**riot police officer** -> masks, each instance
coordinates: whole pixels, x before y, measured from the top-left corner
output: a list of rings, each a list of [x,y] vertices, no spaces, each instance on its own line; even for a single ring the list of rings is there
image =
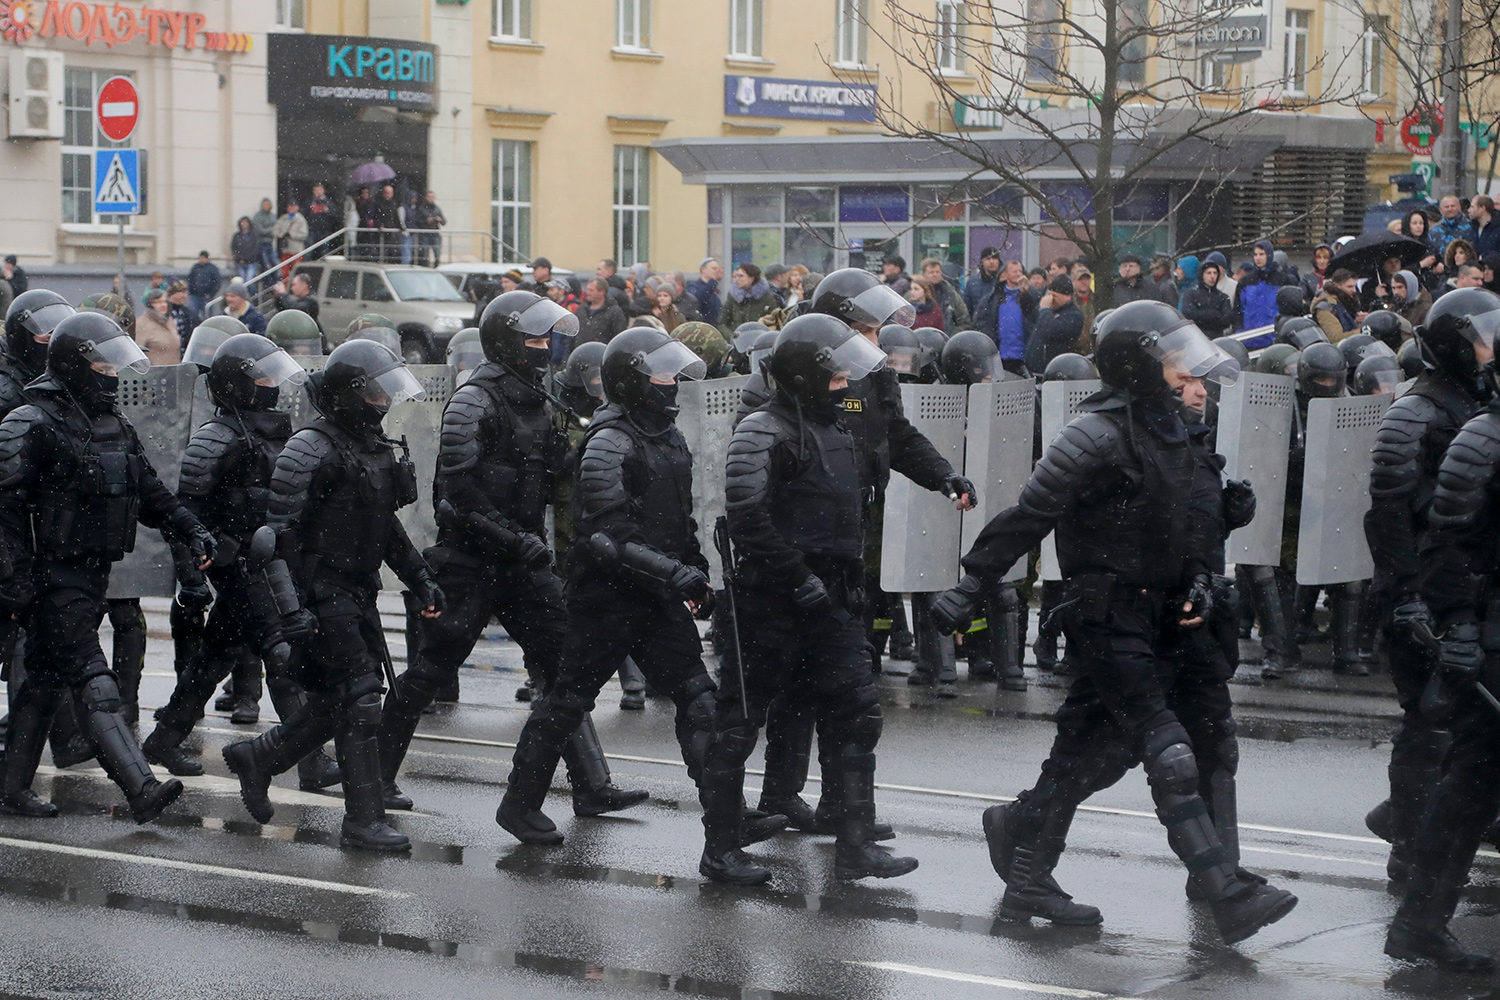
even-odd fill
[[[1500,412],[1492,399],[1488,407],[1462,425],[1439,464],[1424,537],[1419,538],[1420,562],[1410,561],[1410,569],[1420,573],[1422,608],[1407,601],[1397,617],[1407,619],[1412,637],[1422,636],[1429,616],[1441,638],[1436,666],[1438,685],[1421,702],[1426,725],[1444,725],[1452,734],[1452,745],[1443,762],[1445,770],[1422,813],[1406,854],[1409,887],[1386,936],[1385,953],[1398,958],[1430,961],[1462,971],[1494,971],[1490,956],[1468,952],[1448,929],[1483,833],[1500,809],[1500,722],[1490,701],[1473,688],[1481,683],[1488,692],[1500,691],[1500,660],[1495,639],[1497,570],[1497,503],[1500,498]],[[1500,324],[1500,312],[1489,299],[1456,290],[1443,297],[1464,295],[1452,313],[1439,314],[1444,334],[1424,333],[1424,353],[1430,366],[1446,366],[1439,358],[1446,352],[1461,366],[1472,342],[1476,358],[1492,351]],[[1482,367],[1490,392],[1496,389],[1496,367],[1492,356]]]
[[[519,738],[508,786],[495,818],[502,827],[524,843],[557,844],[564,838],[542,808],[559,757],[594,705],[599,690],[628,654],[655,688],[673,699],[676,706],[676,734],[690,774],[697,780],[712,726],[713,684],[702,661],[700,640],[692,619],[710,614],[713,597],[692,514],[691,456],[675,421],[678,378],[701,378],[707,367],[686,347],[661,331],[641,326],[624,331],[608,342],[600,372],[607,404],[596,411],[581,448],[574,519],[576,538],[566,596],[567,624],[558,676],[536,705]]]
[[[291,435],[290,417],[275,408],[283,386],[301,386],[307,377],[302,367],[267,337],[246,332],[227,338],[213,353],[206,384],[216,412],[193,432],[184,452],[178,491],[184,502],[217,537],[219,559],[209,575],[217,595],[206,622],[202,646],[184,670],[168,702],[154,713],[158,725],[142,744],[148,760],[180,776],[202,775],[202,764],[181,748],[218,683],[238,667],[245,649],[251,650],[257,688],[263,655],[272,701],[281,719],[288,719],[307,701],[303,689],[291,676],[291,647],[281,639],[276,623],[256,614],[246,557],[254,532],[266,523],[271,481],[277,458]],[[317,749],[299,763],[299,787],[309,792],[341,781],[336,765]],[[237,695],[246,698],[248,678],[237,678]]]
[[[119,683],[100,646],[97,631],[104,613],[110,566],[134,548],[136,522],[167,531],[192,548],[200,568],[207,568],[214,551],[213,538],[156,476],[129,421],[119,411],[115,402],[121,370],[147,371],[150,361],[110,316],[87,311],[63,319],[51,333],[45,374],[30,385],[31,400],[0,421],[0,530],[8,572],[0,588],[0,602],[13,614],[27,608],[26,678],[13,702],[0,798],[4,811],[34,816],[56,815],[56,807],[39,799],[30,787],[53,714],[65,690],[71,692],[78,719],[92,740],[107,774],[124,790],[137,823],[151,821],[182,792],[181,782],[154,777],[124,717]]]
[[[1212,548],[1222,544],[1221,526],[1204,513],[1223,501],[1218,483],[1200,475],[1201,461],[1180,415],[1182,389],[1200,378],[1233,380],[1239,368],[1174,308],[1142,300],[1119,307],[1097,328],[1095,361],[1105,386],[1047,449],[1016,505],[993,518],[964,559],[965,579],[934,603],[934,616],[948,629],[964,625],[985,588],[1050,531],[1056,531],[1058,559],[1067,581],[1069,603],[1062,613],[1070,647],[1080,650],[1084,667],[1060,712],[1058,737],[1037,786],[1021,796],[1002,916],[1022,920],[1037,916],[1060,923],[1098,924],[1098,910],[1072,902],[1053,877],[1072,815],[1097,778],[1088,771],[1100,741],[1116,740],[1143,763],[1169,844],[1193,876],[1226,942],[1239,941],[1292,910],[1296,897],[1240,875],[1200,794],[1200,777],[1191,734],[1169,706],[1156,672],[1159,660],[1176,655],[1184,631],[1201,628],[1212,607]]]
[[[729,535],[738,551],[734,572],[742,662],[730,656],[717,697],[713,743],[705,759],[700,795],[704,811],[705,845],[699,871],[710,879],[753,885],[770,879],[770,872],[741,851],[741,798],[745,764],[772,698],[810,702],[822,730],[822,748],[840,774],[842,811],[838,822],[835,867],[839,878],[896,877],[916,869],[916,859],[895,857],[870,842],[875,833],[874,772],[881,713],[863,625],[863,483],[853,439],[841,422],[848,383],[880,369],[886,358],[872,342],[832,317],[815,313],[794,318],[781,332],[768,364],[776,395],[739,424],[730,443],[726,467],[726,504]]]
[[[275,536],[277,558],[263,570],[274,581],[282,638],[300,646],[300,675],[309,698],[268,733],[224,748],[223,760],[240,781],[242,802],[257,822],[268,823],[274,812],[268,794],[269,782],[333,736],[343,779],[346,805],[340,840],[347,847],[398,852],[410,848],[408,837],[386,823],[377,740],[383,667],[390,666],[376,600],[380,588],[379,567],[385,562],[410,589],[427,617],[439,617],[446,603],[443,593],[395,515],[418,498],[415,470],[407,456],[398,457],[380,427],[391,406],[425,396],[425,391],[397,354],[378,342],[360,339],[342,344],[329,355],[326,368],[308,378],[319,417],[293,435],[278,457],[270,485],[267,526]]]
[[[496,616],[522,651],[527,672],[542,691],[555,680],[567,623],[562,582],[553,574],[543,518],[567,456],[567,439],[558,428],[544,387],[553,336],[574,337],[578,324],[575,316],[545,297],[519,289],[497,296],[485,307],[479,328],[486,361],[453,395],[444,410],[434,489],[439,531],[436,543],[423,553],[451,604],[442,618],[419,621],[416,653],[387,696],[380,720],[381,771],[387,808],[410,809],[413,804],[394,781],[422,713],[442,687],[453,682],[491,618]],[[614,787],[590,717],[585,716],[564,747],[577,815],[593,817],[643,802],[646,792],[627,792]]]
[[[1430,655],[1413,634],[1413,627],[1433,628],[1435,623],[1421,596],[1421,550],[1444,456],[1462,426],[1479,411],[1490,393],[1480,371],[1493,357],[1493,339],[1500,322],[1500,297],[1484,289],[1457,289],[1441,297],[1430,311],[1417,341],[1428,366],[1409,389],[1386,410],[1377,433],[1370,479],[1371,507],[1363,522],[1376,572],[1372,588],[1385,595],[1391,670],[1402,712],[1388,767],[1390,798],[1366,818],[1371,830],[1393,844],[1387,870],[1393,880],[1405,880],[1416,828],[1439,781],[1451,734],[1422,714],[1421,697],[1431,671]]]

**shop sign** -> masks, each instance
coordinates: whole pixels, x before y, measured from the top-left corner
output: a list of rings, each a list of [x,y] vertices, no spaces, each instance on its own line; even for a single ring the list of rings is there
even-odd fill
[[[1202,22],[1197,32],[1197,50],[1200,56],[1210,57],[1214,62],[1241,62],[1253,60],[1265,54],[1271,47],[1270,13],[1267,0],[1202,0]]]
[[[830,120],[849,122],[872,123],[876,121],[876,87],[871,84],[847,84],[826,81],[782,79],[742,75],[726,75],[724,79],[724,106],[726,115],[779,118]]]
[[[1413,155],[1430,155],[1437,137],[1441,134],[1443,125],[1443,110],[1441,106],[1433,105],[1420,105],[1403,118],[1400,124],[1399,136],[1404,148]]]
[[[268,37],[268,100],[284,110],[314,110],[320,107],[381,106],[428,112],[435,110],[437,97],[437,46],[400,39],[276,33]]]
[[[120,3],[88,3],[72,0],[0,0],[0,36],[19,45],[37,38],[55,38],[81,41],[90,46],[97,42],[109,47],[140,41],[149,46],[231,52],[249,52],[253,44],[249,34],[206,31],[207,17],[201,13],[145,7],[138,10]]]
[[[1028,113],[1051,107],[1045,99],[1023,98],[998,100],[987,96],[971,96],[959,95],[953,106],[955,123],[959,128],[1005,130],[1008,126],[1007,115],[1016,111]]]

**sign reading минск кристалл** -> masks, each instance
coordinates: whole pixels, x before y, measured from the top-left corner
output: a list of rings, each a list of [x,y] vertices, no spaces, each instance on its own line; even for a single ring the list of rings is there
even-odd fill
[[[278,105],[379,105],[403,110],[432,111],[436,107],[437,83],[436,76],[437,46],[404,40],[362,37],[273,33],[268,36],[268,101]]]
[[[757,117],[815,119],[868,123],[876,121],[876,87],[869,84],[847,84],[834,81],[796,80],[728,74],[725,78],[725,115]]]

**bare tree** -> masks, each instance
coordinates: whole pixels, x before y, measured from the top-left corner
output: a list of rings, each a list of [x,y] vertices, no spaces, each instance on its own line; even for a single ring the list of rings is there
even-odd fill
[[[1248,152],[1268,147],[1249,140],[1265,128],[1265,114],[1288,108],[1303,110],[1358,99],[1357,82],[1348,81],[1339,57],[1308,52],[1304,71],[1257,80],[1234,64],[1219,72],[1206,62],[1197,42],[1227,28],[1232,10],[1207,0],[1089,0],[970,0],[960,8],[964,22],[960,31],[924,0],[884,0],[885,18],[869,17],[868,29],[938,97],[939,115],[918,114],[896,84],[880,89],[877,119],[893,135],[922,140],[967,159],[980,186],[1014,191],[1040,204],[1044,222],[1101,267],[1111,267],[1117,252],[1115,229],[1117,209],[1144,180],[1169,174],[1178,180],[1176,202],[1217,195]],[[983,105],[1006,124],[1001,136],[962,124],[953,111],[965,99],[951,70],[960,59],[968,76],[988,83]],[[1035,230],[1039,224],[1004,215],[1007,225]],[[1111,283],[1100,281],[1101,307],[1111,301]],[[1319,74],[1329,81],[1315,92],[1309,82]],[[895,81],[914,74],[889,74]]]

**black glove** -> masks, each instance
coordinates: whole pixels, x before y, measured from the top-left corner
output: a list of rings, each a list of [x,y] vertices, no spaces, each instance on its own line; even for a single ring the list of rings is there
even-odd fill
[[[551,553],[545,542],[541,538],[534,534],[523,532],[517,532],[518,542],[516,552],[517,558],[526,566],[536,568],[551,564]]]
[[[716,593],[711,589],[706,591],[705,596],[697,602],[694,617],[699,620],[710,620],[712,616],[716,603]]]
[[[707,575],[697,568],[684,564],[680,564],[672,573],[670,584],[674,591],[685,601],[699,602],[709,590],[709,581]]]
[[[199,575],[194,579],[181,583],[176,598],[176,603],[190,613],[200,613],[212,603],[213,595],[206,581]]]
[[[279,627],[282,637],[288,642],[298,642],[308,640],[317,630],[318,620],[307,608],[299,608],[280,617]]]
[[[1406,632],[1424,625],[1428,631],[1435,631],[1435,621],[1425,602],[1419,594],[1406,594],[1398,600],[1393,612],[1393,624],[1396,629]]]
[[[1250,524],[1253,520],[1256,512],[1256,498],[1249,480],[1229,480],[1224,484],[1222,492],[1224,517],[1227,525],[1231,530]]]
[[[823,582],[819,577],[810,573],[792,592],[792,601],[797,608],[806,612],[817,612],[831,608],[832,600]]]
[[[212,560],[217,550],[217,546],[213,534],[195,521],[186,543],[191,554],[195,568],[199,566],[206,560]]]
[[[955,588],[939,594],[930,605],[929,618],[941,634],[951,634],[966,631],[970,626],[984,587],[980,579],[967,574]]]
[[[1467,687],[1477,679],[1485,661],[1485,655],[1479,644],[1479,628],[1477,624],[1465,623],[1451,626],[1441,639],[1438,667],[1445,681],[1455,689]]]
[[[421,610],[434,608],[440,613],[446,610],[446,596],[440,586],[429,576],[423,576],[417,583],[412,592]]]
[[[951,499],[957,500],[965,494],[969,495],[971,503],[977,505],[978,501],[977,491],[972,482],[964,476],[957,474],[953,474],[947,478],[942,492]]]
[[[1186,600],[1191,606],[1190,611],[1184,612],[1184,616],[1201,618],[1206,622],[1213,609],[1214,603],[1211,577],[1204,575],[1200,575],[1193,578],[1187,594]]]

